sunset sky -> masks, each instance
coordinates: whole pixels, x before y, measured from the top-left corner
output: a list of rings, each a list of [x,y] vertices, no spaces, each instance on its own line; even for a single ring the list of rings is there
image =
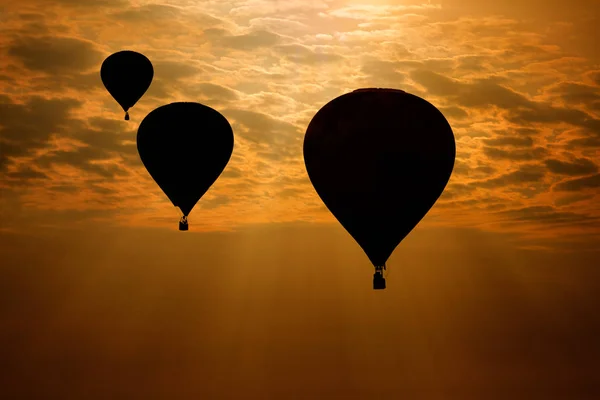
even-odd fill
[[[592,399],[600,390],[600,79],[600,3],[596,0],[280,0],[139,1],[117,0],[0,0],[0,371],[0,397],[10,399],[438,399]],[[387,87],[405,90],[428,100],[443,112],[456,134],[457,156],[452,179],[436,205],[389,259],[388,290],[373,292],[371,285],[372,267],[362,251],[325,208],[308,180],[302,154],[303,135],[312,116],[331,99],[360,87]],[[153,108],[175,101],[196,101],[217,109],[231,122],[235,137],[234,153],[225,171],[190,214],[190,232],[177,232],[178,213],[143,167],[134,144],[139,123]],[[110,54],[125,49],[141,52],[153,62],[155,73],[151,88],[130,111],[130,122],[102,84],[99,73],[102,61]]]

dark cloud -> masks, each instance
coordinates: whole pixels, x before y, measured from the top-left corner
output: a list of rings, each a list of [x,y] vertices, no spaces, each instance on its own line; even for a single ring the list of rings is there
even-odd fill
[[[0,99],[0,143],[2,147],[3,157],[9,157],[23,156],[36,149],[46,146],[52,135],[63,131],[73,120],[70,115],[71,111],[80,105],[79,101],[72,99],[46,99],[39,97],[31,97],[26,104],[18,104],[7,101],[5,97]]]
[[[549,104],[531,101],[521,94],[498,84],[497,80],[493,79],[477,80],[471,83],[464,83],[444,76],[431,71],[418,69],[410,74],[413,80],[427,88],[428,92],[437,95],[448,97],[460,105],[473,108],[495,106],[509,111],[507,118],[510,122],[521,125],[527,125],[533,123],[566,123],[584,128],[600,136],[600,120],[595,118],[583,111],[570,108],[556,107]],[[580,92],[578,97],[585,97]]]
[[[117,176],[126,176],[130,173],[121,166],[113,163],[94,163],[94,161],[107,161],[113,158],[111,154],[103,150],[90,147],[86,147],[71,151],[56,151],[42,156],[36,159],[36,164],[43,168],[49,168],[54,165],[69,165],[80,169],[83,171],[99,175],[103,177],[111,179]]]
[[[537,222],[551,224],[569,224],[576,223],[597,221],[600,217],[595,217],[587,214],[570,212],[563,212],[555,210],[554,207],[548,206],[533,206],[523,208],[498,212],[496,215],[508,218],[511,222]]]
[[[89,187],[91,190],[98,194],[106,196],[111,195],[116,195],[118,192],[116,190],[96,185],[97,184],[90,184]]]
[[[96,49],[95,45],[91,42],[68,37],[58,37],[47,36],[43,37],[35,37],[21,38],[12,43],[8,49],[8,54],[18,59],[28,68],[32,70],[46,72],[51,74],[64,73],[73,73],[80,72],[99,65],[103,58],[103,54]]]
[[[214,28],[204,30],[204,36],[212,42],[222,46],[240,50],[249,50],[264,47],[268,47],[276,45],[280,40],[280,36],[271,32],[264,30],[258,30],[247,34],[237,35],[230,35],[229,32],[223,29]]]
[[[594,195],[588,194],[572,194],[574,195],[569,195],[562,197],[559,198],[554,201],[554,204],[559,207],[564,206],[583,201],[591,199],[595,196]]]
[[[555,159],[548,159],[544,161],[546,165],[550,171],[559,174],[570,175],[574,176],[581,175],[588,175],[594,173],[598,171],[598,167],[595,163],[588,159],[583,158],[579,158],[572,162],[567,162]]]
[[[135,140],[135,135],[132,137],[123,137],[126,135],[115,132],[101,131],[74,132],[71,137],[75,139],[80,140],[99,154],[103,154],[117,153],[120,155],[137,155],[137,147],[134,142],[124,143],[125,140]],[[103,157],[98,157],[102,159]]]
[[[223,102],[233,101],[238,100],[239,97],[236,91],[226,87],[210,83],[191,84],[186,90],[186,94],[195,95],[206,98],[212,99],[216,101]]]
[[[223,21],[210,15],[177,7],[164,4],[149,4],[136,7],[130,7],[129,9],[111,14],[110,18],[144,26],[152,25],[163,29],[162,34],[159,30],[155,35],[163,35],[170,31],[165,29],[178,23],[192,24],[201,29],[210,26],[221,25]],[[179,27],[185,29],[183,25]]]
[[[439,108],[443,115],[448,118],[448,117],[458,119],[463,119],[468,117],[468,113],[463,109],[459,107],[452,106],[450,107],[441,107]]]
[[[593,137],[580,138],[571,140],[567,144],[567,148],[570,149],[577,149],[583,147],[588,147],[592,148],[596,147],[600,147],[600,136],[596,137],[591,136]]]
[[[32,181],[41,180],[45,180],[49,179],[48,175],[29,166],[25,166],[25,167],[9,173],[5,174],[5,183],[9,186],[24,186],[29,185]]]
[[[131,3],[127,0],[87,0],[83,1],[79,0],[43,0],[43,2],[54,5],[64,5],[70,8],[75,7],[87,8],[100,7],[120,7],[129,5]]]
[[[277,197],[280,198],[290,198],[294,199],[299,197],[306,193],[306,189],[304,188],[300,188],[288,187],[278,191],[277,193]]]
[[[9,156],[15,156],[21,154],[22,150],[17,146],[12,145],[8,143],[4,143],[0,141],[0,172],[3,172],[7,170],[9,165],[12,163],[12,158]],[[1,140],[1,135],[0,138]]]
[[[463,90],[457,100],[462,105],[468,107],[486,107],[492,105],[505,109],[510,109],[520,107],[530,107],[532,103],[522,95],[512,90],[502,86],[491,80],[482,80],[469,85],[463,86]]]
[[[297,44],[293,44],[289,45],[274,46],[275,51],[283,55],[292,62],[308,65],[315,65],[338,61],[344,59],[344,57],[338,54],[323,52],[316,52],[305,46]]]
[[[76,89],[81,92],[88,92],[96,90],[105,90],[102,80],[98,71],[92,71],[94,72],[58,76],[54,76],[47,78],[41,78],[40,81],[35,80],[31,81],[34,85],[33,90],[40,91],[44,91],[51,87],[55,91],[59,91],[71,89]]]
[[[43,21],[47,18],[44,14],[40,13],[32,13],[29,12],[25,13],[19,13],[18,18],[24,21],[36,21],[38,22]]]
[[[484,165],[472,166],[462,161],[457,159],[454,166],[453,174],[467,176],[471,178],[480,178],[486,177],[496,172],[496,169],[488,165]]]
[[[450,182],[447,186],[443,193],[444,198],[450,199],[470,194],[475,190],[475,186],[473,185],[458,183],[454,183]]]
[[[232,122],[232,125],[239,124],[246,128],[242,130],[234,130],[236,133],[250,141],[261,144],[263,143],[271,145],[289,145],[295,143],[299,137],[299,129],[295,126],[287,122],[276,119],[268,115],[262,113],[237,109],[226,109],[221,112]]]
[[[489,146],[499,146],[522,147],[532,147],[534,142],[531,137],[525,137],[505,136],[501,136],[493,139],[482,139],[482,143],[483,143]]]
[[[187,63],[178,62],[172,61],[159,61],[157,62],[153,62],[154,72],[155,70],[155,76],[158,76],[164,79],[172,79],[177,80],[190,77],[195,75],[203,71],[199,68],[194,66]]]
[[[267,151],[257,151],[256,155],[261,158],[272,161],[279,162],[284,158],[291,159],[297,158],[301,144],[298,144],[297,148],[289,145],[287,146],[282,145],[280,146],[273,146]]]
[[[199,205],[201,209],[212,209],[217,208],[223,205],[229,204],[231,202],[231,198],[229,196],[225,195],[218,195],[216,196],[208,199],[204,197],[200,203],[199,201]]]
[[[578,126],[587,129],[597,135],[600,135],[600,120],[595,118],[580,110],[574,109],[556,107],[545,104],[534,103],[532,107],[516,109],[511,109],[507,118],[511,122],[519,124],[541,123],[545,124],[558,123],[567,123],[574,126]]]
[[[600,104],[600,88],[596,86],[591,86],[583,84],[570,82],[565,82],[557,85],[548,91],[551,93],[560,96],[563,100],[569,104],[584,104],[589,105],[596,104],[596,109],[599,102]]]
[[[600,188],[600,174],[597,174],[587,177],[568,180],[562,182],[554,186],[554,190],[559,191],[578,191],[586,189],[591,189]]]
[[[144,95],[142,99],[146,98],[152,98],[162,100],[170,97],[174,90],[173,84],[167,80],[160,77],[155,77],[152,82],[149,88]]]
[[[227,166],[221,175],[221,177],[226,178],[239,178],[243,176],[242,172],[239,168],[232,166],[228,164]]]
[[[0,74],[0,82],[6,82],[11,85],[15,84],[16,82],[14,78],[10,76],[6,75],[4,75]]]
[[[477,187],[486,188],[495,188],[507,186],[518,185],[526,183],[539,182],[545,177],[546,173],[545,169],[538,165],[527,164],[522,166],[517,170],[497,177],[481,181],[474,182],[473,185]]]
[[[458,104],[468,107],[486,107],[494,105],[501,108],[508,109],[519,107],[532,107],[532,102],[520,94],[498,84],[497,80],[493,79],[478,80],[472,83],[463,83],[434,72],[427,70],[419,69],[411,72],[411,78],[426,88],[429,93],[442,96],[452,96]]]
[[[458,63],[456,67],[459,70],[469,71],[482,72],[487,71],[489,68],[483,64],[489,62],[489,58],[485,56],[470,55],[468,56],[463,56],[458,58]]]
[[[80,191],[81,191],[81,187],[73,185],[52,185],[48,186],[47,190],[55,192],[64,193],[76,193]]]
[[[70,118],[69,113],[79,103],[73,100],[64,100],[33,98],[26,105],[0,103],[0,133],[2,140],[2,158],[0,162],[0,169],[5,170],[10,161],[7,157],[13,157],[30,155],[34,150],[48,146],[50,138],[54,135],[77,140],[85,146],[73,151],[56,151],[45,154],[35,159],[32,163],[43,171],[55,164],[67,164],[109,178],[128,174],[122,167],[114,164],[95,164],[94,161],[111,160],[123,155],[137,155],[136,144],[123,142],[135,140],[134,131],[125,132],[123,122],[96,117],[90,118],[87,124],[81,121]],[[21,177],[33,179],[35,173],[31,170]],[[9,177],[16,177],[15,173],[8,173]]]
[[[541,147],[537,147],[530,149],[519,149],[505,150],[492,147],[484,147],[483,151],[489,158],[496,159],[503,159],[519,161],[526,161],[535,160],[540,158],[547,154],[547,150]]]
[[[135,131],[125,131],[122,121],[113,120],[97,117],[89,119],[87,126],[81,123],[74,123],[70,131],[64,135],[83,143],[86,147],[81,147],[73,151],[56,151],[40,157],[35,162],[41,166],[47,168],[55,164],[65,164],[80,168],[85,171],[97,174],[107,178],[113,178],[117,176],[125,176],[129,173],[122,167],[113,163],[93,163],[97,161],[105,161],[119,159],[124,156],[137,156],[136,144],[131,142],[135,140]]]
[[[596,71],[591,71],[587,73],[587,76],[598,86],[600,86],[600,70],[594,70]]]
[[[419,69],[419,70],[412,71],[410,75],[412,79],[426,88],[428,92],[435,95],[446,96],[458,95],[465,84],[463,84],[444,76],[431,71]]]
[[[406,78],[405,74],[401,72],[401,67],[395,62],[379,60],[370,60],[365,62],[361,68],[361,72],[369,76],[369,86],[389,86],[393,87],[400,83],[404,82]]]
[[[144,6],[134,7],[127,10],[118,12],[111,15],[111,18],[132,22],[145,22],[163,23],[165,19],[170,20],[180,18],[184,12],[181,9],[173,6],[158,4],[149,4]]]

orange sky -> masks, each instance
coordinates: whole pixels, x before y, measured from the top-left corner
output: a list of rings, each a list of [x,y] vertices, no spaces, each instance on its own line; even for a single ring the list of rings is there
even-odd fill
[[[591,306],[598,303],[600,252],[600,7],[596,0],[430,0],[349,1],[335,0],[144,1],[112,0],[0,0],[0,344],[0,359],[8,360],[9,374],[0,374],[0,387],[15,399],[19,393],[39,398],[199,398],[374,399],[384,397],[481,399],[486,398],[582,398],[600,384],[591,366],[600,356],[600,320]],[[329,100],[360,87],[393,87],[419,95],[443,110],[457,137],[457,161],[449,186],[427,217],[398,248],[390,260],[392,270],[385,293],[371,291],[369,261],[323,206],[307,178],[302,156],[302,139],[310,118]],[[197,101],[219,110],[233,124],[235,151],[224,173],[190,214],[190,233],[177,232],[178,213],[143,168],[135,146],[136,127],[150,110],[172,101]],[[123,48],[142,52],[154,62],[155,78],[148,92],[130,112],[130,122],[101,84],[99,70],[104,57]]]

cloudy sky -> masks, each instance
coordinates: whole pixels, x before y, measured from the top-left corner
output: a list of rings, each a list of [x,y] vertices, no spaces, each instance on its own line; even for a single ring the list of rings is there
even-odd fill
[[[600,345],[589,342],[600,333],[600,320],[592,311],[600,286],[600,185],[600,7],[597,0],[345,0],[175,0],[171,1],[115,0],[0,0],[0,254],[1,258],[0,337],[10,371],[3,386],[12,396],[50,394],[60,398],[128,398],[141,397],[216,398],[316,398],[373,399],[380,396],[421,394],[425,398],[501,398],[539,394],[543,398],[583,398],[600,383],[590,364],[600,357]],[[435,207],[389,260],[394,269],[385,294],[371,292],[369,261],[323,206],[307,178],[302,156],[303,134],[314,113],[333,98],[360,87],[395,87],[423,97],[443,111],[457,136],[457,159],[450,183]],[[219,110],[232,124],[236,144],[230,164],[190,215],[190,233],[177,232],[178,213],[141,165],[134,141],[138,124],[150,110],[172,101],[197,101]],[[107,55],[125,48],[146,54],[156,70],[150,89],[123,120],[123,111],[104,89],[98,72]]]

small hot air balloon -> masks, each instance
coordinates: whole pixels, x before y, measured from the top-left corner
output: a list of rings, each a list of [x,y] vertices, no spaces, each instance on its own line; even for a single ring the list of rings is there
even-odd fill
[[[174,205],[183,213],[179,225],[179,230],[188,230],[187,217],[195,205],[217,179],[228,163],[233,151],[234,139],[232,128],[226,118],[217,111],[202,104],[190,102],[176,102],[159,107],[148,114],[140,124],[137,135],[137,147],[142,162],[152,177]]]
[[[149,59],[145,56],[139,53],[133,51],[125,50],[113,54],[106,58],[101,67],[101,78],[103,83],[107,90],[120,105],[125,112],[125,120],[129,120],[129,115],[128,110],[135,105],[138,100],[142,97],[149,87],[152,81],[154,73],[153,67]]]
[[[400,90],[367,88],[345,94],[331,101],[318,111],[309,124],[304,141],[304,156],[307,172],[316,191],[326,206],[363,249],[375,268],[373,289],[385,289],[385,281],[383,274],[389,257],[398,245],[422,219],[441,195],[452,173],[456,151],[454,135],[448,122],[439,110],[424,99]]]

